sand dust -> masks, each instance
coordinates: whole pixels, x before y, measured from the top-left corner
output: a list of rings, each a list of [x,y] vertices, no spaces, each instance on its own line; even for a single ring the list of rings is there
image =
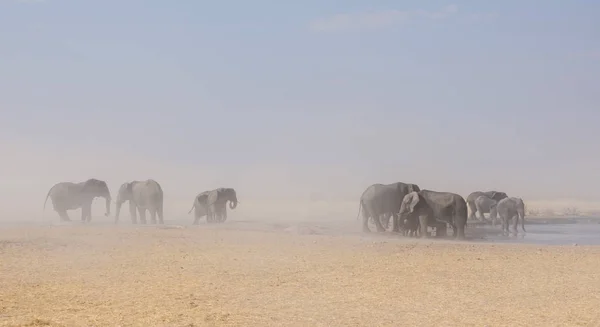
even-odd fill
[[[374,237],[317,235],[319,231],[290,228],[272,232],[223,229],[205,226],[165,229],[151,227],[62,226],[58,227],[11,227],[0,230],[0,326],[597,326],[600,322],[600,248],[576,246],[559,247],[520,245],[461,244],[442,241],[391,241]]]

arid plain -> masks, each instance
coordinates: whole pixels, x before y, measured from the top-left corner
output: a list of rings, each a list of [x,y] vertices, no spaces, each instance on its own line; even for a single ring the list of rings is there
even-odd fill
[[[549,246],[420,240],[390,236],[332,233],[305,226],[279,226],[275,224],[228,224],[166,227],[100,224],[64,226],[10,226],[0,229],[0,326],[598,326],[600,322],[600,260],[600,248],[592,246]]]

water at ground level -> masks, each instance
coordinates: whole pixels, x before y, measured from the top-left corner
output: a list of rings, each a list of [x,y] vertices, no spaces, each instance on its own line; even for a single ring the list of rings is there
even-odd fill
[[[516,243],[550,245],[600,245],[600,219],[594,218],[550,219],[537,218],[527,220],[525,227],[528,232],[524,234],[519,223],[517,236],[503,236],[498,225],[494,227],[488,224],[482,224],[477,222],[469,223],[466,233],[469,242],[498,243]],[[400,240],[412,240],[392,232],[376,233],[373,225],[371,225],[372,232],[368,234],[362,232],[360,220],[352,219],[328,219],[297,221],[286,220],[278,221],[245,220],[231,219],[222,224],[206,224],[204,220],[198,226],[193,226],[190,219],[178,219],[176,220],[165,220],[165,224],[160,228],[166,228],[170,226],[176,228],[206,228],[228,230],[250,230],[270,232],[282,232],[298,234],[312,234],[337,236],[348,235],[371,239],[383,239],[387,241]],[[79,221],[75,220],[69,223],[60,223],[57,217],[55,220],[47,219],[43,221],[0,222],[0,228],[35,226],[57,226],[84,225]],[[90,226],[117,228],[156,228],[156,225],[134,225],[129,221],[125,219],[115,226],[113,221],[104,217],[95,217]],[[510,228],[512,232],[512,224]]]

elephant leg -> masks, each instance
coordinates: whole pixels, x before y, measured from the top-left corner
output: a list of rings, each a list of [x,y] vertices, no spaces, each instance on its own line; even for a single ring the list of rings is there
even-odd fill
[[[519,216],[518,214],[513,217],[514,220],[513,225],[513,232],[515,236],[518,234],[518,228],[517,230],[518,224]]]
[[[213,222],[214,212],[214,207],[215,206],[211,205],[208,207],[207,214],[207,223],[211,223]]]
[[[130,202],[129,207],[130,212],[130,216],[132,223],[133,224],[137,224],[137,217],[136,210],[136,206],[134,205]]]
[[[90,222],[91,220],[91,203],[87,204],[84,204],[81,208],[81,218],[82,222]]]
[[[428,229],[428,216],[424,215],[421,215],[417,218],[419,219],[420,229],[420,237],[424,238],[428,238],[427,227]]]
[[[60,217],[61,221],[71,221],[66,210],[56,210]]]
[[[381,217],[383,218],[382,222],[382,226],[383,224],[385,230],[388,230],[390,221],[390,218],[392,218],[392,214],[388,213],[386,213]]]
[[[469,208],[470,213],[469,214],[468,219],[474,219],[477,210],[474,203],[470,202],[467,202]]]
[[[371,232],[368,226],[368,224],[369,218],[371,214],[369,209],[364,206],[364,204],[362,205],[363,211],[362,209],[363,222],[362,231],[366,233],[370,233]]]
[[[146,215],[146,210],[147,209],[138,207],[138,211],[140,218],[141,223],[143,224],[147,224]]]
[[[506,216],[502,217],[502,234],[505,235],[507,234],[508,228],[508,220]]]
[[[393,213],[392,216],[392,231],[395,232],[400,232],[401,229],[404,230],[404,228],[401,228],[400,223],[400,218],[398,214],[397,213]]]
[[[223,210],[222,217],[221,223],[222,221],[222,223],[226,221],[227,219],[227,211],[225,207]]]
[[[490,217],[492,221],[492,226],[495,226],[497,218],[497,211],[495,207],[490,209]]]
[[[386,230],[381,223],[379,218],[380,216],[381,215],[376,215],[374,219],[373,219],[375,223],[377,231],[378,232],[385,232]]]
[[[223,220],[223,211],[220,207],[217,211],[217,215],[216,220],[217,223],[221,223]]]
[[[157,223],[156,216],[157,216],[156,213],[157,213],[155,208],[150,208],[149,210],[151,222],[152,224],[156,224]]]
[[[163,207],[161,203],[157,209],[157,213],[159,221],[159,224],[164,224]]]

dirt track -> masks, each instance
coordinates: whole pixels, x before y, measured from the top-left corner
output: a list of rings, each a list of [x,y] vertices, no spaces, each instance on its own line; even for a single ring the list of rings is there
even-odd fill
[[[0,230],[0,325],[7,326],[453,326],[598,326],[600,322],[600,247],[547,247],[520,245],[457,244],[427,241],[388,242],[355,236],[302,235],[301,229],[275,232],[230,230],[214,228],[159,229],[151,227],[139,228],[117,228],[109,226],[9,228]]]

